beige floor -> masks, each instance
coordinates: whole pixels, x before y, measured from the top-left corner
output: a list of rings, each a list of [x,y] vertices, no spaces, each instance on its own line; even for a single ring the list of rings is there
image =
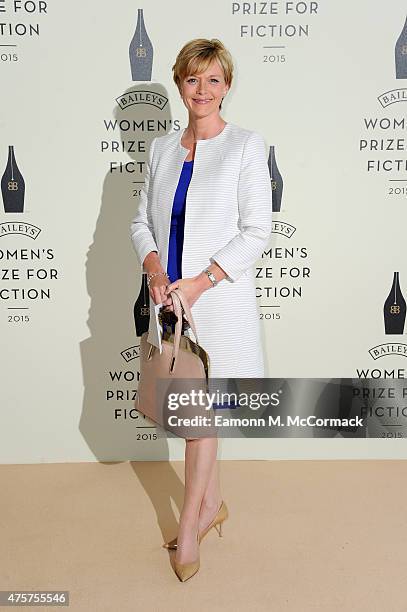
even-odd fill
[[[168,552],[161,547],[163,540],[176,534],[177,518],[183,495],[183,463],[152,462],[148,463],[7,465],[0,466],[1,490],[1,589],[62,589],[70,591],[70,610],[75,611],[224,611],[230,609],[238,611],[301,612],[316,611],[405,612],[407,608],[407,568],[406,489],[407,461],[221,461],[224,496],[231,516],[225,523],[221,539],[214,529],[201,543],[201,570],[186,583],[179,582],[170,565]],[[55,608],[35,607],[44,611]]]

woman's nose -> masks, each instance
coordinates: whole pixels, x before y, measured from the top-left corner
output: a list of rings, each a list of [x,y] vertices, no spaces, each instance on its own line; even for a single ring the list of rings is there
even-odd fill
[[[203,84],[198,84],[197,89],[197,93],[201,94],[205,93],[205,89]]]

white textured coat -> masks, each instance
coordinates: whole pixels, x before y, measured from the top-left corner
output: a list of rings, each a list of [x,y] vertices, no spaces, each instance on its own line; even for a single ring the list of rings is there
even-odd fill
[[[267,162],[267,144],[259,133],[227,123],[221,133],[212,138],[197,141],[191,181],[187,193],[182,261],[182,278],[194,277],[215,260],[228,276],[215,287],[204,292],[191,308],[200,342],[210,356],[210,377],[261,377],[265,375],[260,332],[259,312],[256,299],[253,267],[267,245],[271,234],[272,202],[271,185]],[[152,139],[144,183],[137,212],[131,224],[131,239],[141,265],[149,252],[157,250],[163,269],[167,268],[169,236],[173,200],[184,161],[190,151],[180,143],[184,129]],[[154,303],[150,296],[150,313],[154,312]]]

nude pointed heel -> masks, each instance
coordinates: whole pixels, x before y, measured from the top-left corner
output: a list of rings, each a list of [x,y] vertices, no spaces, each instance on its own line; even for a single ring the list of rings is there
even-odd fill
[[[199,544],[202,540],[213,527],[219,526],[219,536],[222,537],[222,523],[229,517],[228,509],[223,499],[220,507],[212,522],[208,526],[199,536]],[[164,544],[163,543],[163,547],[169,549],[177,549],[177,538],[175,538],[170,541]]]
[[[176,574],[181,582],[184,582],[190,578],[197,573],[200,567],[200,560],[199,547],[198,550],[198,558],[196,561],[182,564],[177,562],[174,559],[174,569]],[[199,535],[197,532],[197,536],[198,546],[200,542],[199,539]]]

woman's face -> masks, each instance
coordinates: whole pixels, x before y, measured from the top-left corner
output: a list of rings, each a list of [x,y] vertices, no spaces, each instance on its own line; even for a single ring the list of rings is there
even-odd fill
[[[226,94],[229,88],[226,84],[222,68],[217,60],[213,60],[204,73],[188,75],[181,81],[181,96],[188,111],[198,117],[202,117],[219,112],[219,107],[223,98]]]

